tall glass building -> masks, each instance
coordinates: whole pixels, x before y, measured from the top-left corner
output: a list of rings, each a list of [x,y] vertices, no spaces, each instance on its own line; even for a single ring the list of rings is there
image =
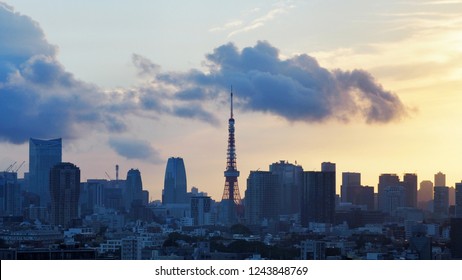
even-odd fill
[[[49,176],[51,168],[62,161],[62,139],[42,140],[30,138],[29,143],[29,191],[40,196],[40,202],[41,206],[46,206],[50,201],[50,187]]]
[[[185,167],[183,159],[179,157],[170,157],[167,163],[164,181],[164,187],[162,197],[162,204],[187,203],[187,184]]]

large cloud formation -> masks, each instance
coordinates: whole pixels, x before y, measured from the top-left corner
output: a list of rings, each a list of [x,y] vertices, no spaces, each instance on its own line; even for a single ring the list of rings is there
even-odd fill
[[[202,100],[213,99],[218,91],[228,89],[231,84],[237,89],[240,100],[240,104],[244,109],[269,113],[280,116],[290,121],[323,121],[329,119],[348,121],[354,118],[361,117],[368,123],[384,123],[401,118],[406,115],[406,109],[397,95],[382,88],[369,73],[363,70],[343,71],[338,69],[330,71],[320,66],[316,59],[305,54],[299,55],[286,59],[281,59],[278,50],[267,42],[260,41],[253,47],[248,47],[240,51],[234,44],[230,43],[216,48],[212,53],[207,55],[208,74],[197,70],[183,73],[156,74],[157,80],[178,88],[176,95],[178,99],[189,100]]]
[[[399,119],[406,115],[406,109],[396,94],[383,89],[370,74],[362,70],[346,71],[338,70],[330,71],[320,66],[314,58],[304,54],[282,59],[278,50],[267,42],[261,41],[254,46],[240,50],[233,44],[222,45],[206,56],[206,71],[193,69],[185,72],[162,72],[160,67],[141,55],[134,54],[132,59],[140,77],[145,79],[144,83],[132,88],[113,90],[104,89],[77,79],[60,64],[57,58],[57,47],[49,44],[39,24],[28,17],[15,12],[12,8],[0,2],[0,142],[25,143],[30,137],[45,138],[63,137],[68,138],[77,138],[97,130],[115,134],[128,130],[123,117],[133,115],[157,119],[163,115],[168,115],[205,122],[215,125],[220,121],[210,108],[225,98],[231,84],[235,89],[238,105],[241,109],[269,113],[293,121],[316,122],[332,119],[347,121],[356,118],[362,118],[368,123],[384,123]],[[120,154],[129,158],[133,147],[127,147],[126,141],[111,141],[110,146]],[[147,147],[143,141],[141,146]]]

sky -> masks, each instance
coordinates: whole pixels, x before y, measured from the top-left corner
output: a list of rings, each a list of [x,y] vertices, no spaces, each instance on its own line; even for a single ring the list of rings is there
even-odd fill
[[[149,190],[152,201],[161,198],[166,162],[169,157],[182,157],[185,163],[189,188],[195,186],[220,201],[223,192],[229,110],[229,92],[232,85],[235,98],[236,142],[240,192],[243,197],[250,170],[268,170],[269,164],[282,160],[302,165],[305,170],[320,170],[321,162],[328,161],[337,163],[337,189],[341,183],[341,172],[361,172],[363,185],[376,186],[381,173],[418,173],[418,181],[431,180],[438,171],[445,173],[449,187],[462,180],[460,165],[462,134],[460,123],[462,117],[462,1],[443,0],[371,1],[366,0],[272,1],[134,1],[0,0],[0,170],[6,169],[11,163],[26,161],[19,175],[28,170],[28,138],[44,139],[63,137],[63,159],[80,167],[82,180],[115,177],[115,165],[119,164],[121,179],[131,167],[141,170],[144,188]]]

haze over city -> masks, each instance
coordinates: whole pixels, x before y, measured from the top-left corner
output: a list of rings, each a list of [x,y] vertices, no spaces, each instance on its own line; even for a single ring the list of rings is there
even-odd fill
[[[361,172],[363,184],[376,187],[380,173],[417,173],[419,181],[432,179],[435,172],[444,171],[449,187],[462,180],[462,175],[457,162],[462,135],[457,126],[462,116],[458,107],[461,101],[462,1],[297,1],[234,1],[229,3],[210,1],[195,3],[188,1],[116,1],[17,1],[0,2],[0,170],[16,162],[28,161],[28,138],[63,138],[63,161],[72,162],[80,168],[82,180],[115,176],[114,168],[117,163],[123,175],[131,168],[138,168],[152,199],[160,199],[168,157],[182,157],[185,162],[189,188],[195,186],[219,201],[223,191],[226,156],[230,85],[234,88],[235,105],[237,164],[240,174],[241,194],[245,188],[245,180],[251,170],[267,170],[269,164],[282,160],[296,161],[306,170],[319,170],[319,163],[329,161],[337,163],[337,176],[346,171]],[[26,162],[20,174],[29,169]]]

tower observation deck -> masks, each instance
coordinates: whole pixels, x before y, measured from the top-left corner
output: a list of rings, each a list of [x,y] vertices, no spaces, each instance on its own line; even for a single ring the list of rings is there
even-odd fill
[[[222,198],[222,202],[223,218],[226,224],[231,224],[237,222],[242,215],[242,207],[238,184],[239,171],[237,169],[236,159],[235,136],[235,130],[234,126],[235,122],[233,114],[233,93],[231,87],[230,100],[230,116],[228,124],[228,133],[229,131],[228,139],[227,160],[227,164],[226,169],[224,173],[225,179],[225,183],[224,190]]]

